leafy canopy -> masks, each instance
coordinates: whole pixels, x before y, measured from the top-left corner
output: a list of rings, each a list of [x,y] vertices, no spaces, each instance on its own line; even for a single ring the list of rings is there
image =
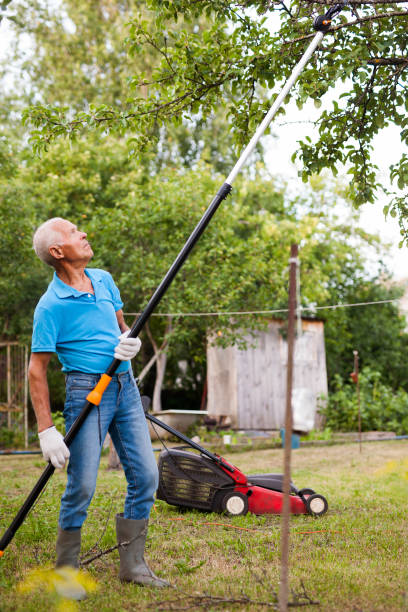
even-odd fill
[[[17,152],[27,143],[27,129],[21,125],[22,111],[30,105],[64,108],[70,117],[96,107],[113,108],[124,111],[130,109],[129,84],[137,73],[143,73],[148,81],[160,58],[154,48],[144,50],[143,54],[129,56],[125,42],[129,29],[129,23],[135,15],[143,15],[149,20],[154,19],[142,0],[125,0],[113,3],[109,0],[62,0],[57,3],[45,3],[41,0],[13,0],[6,15],[10,32],[10,44],[0,65],[0,83],[6,93],[0,101],[0,138]],[[190,167],[201,158],[211,163],[216,171],[227,171],[235,158],[224,110],[221,106],[211,117],[197,117],[191,122],[187,117],[179,125],[159,124],[152,127],[152,141],[155,145],[138,157],[150,171],[156,172],[168,165]],[[125,131],[131,152],[137,150],[130,134]],[[94,131],[89,137],[94,141],[96,137],[104,138],[104,133]],[[140,90],[142,96],[147,96],[147,86],[142,84]],[[70,133],[72,138],[77,135],[75,130]],[[4,160],[0,150],[0,164]]]
[[[269,106],[270,89],[278,90],[305,49],[311,29],[312,15],[325,10],[324,5],[291,5],[291,18],[281,4],[254,2],[148,2],[129,0],[113,4],[107,0],[65,0],[56,6],[36,0],[14,0],[6,10],[14,12],[14,59],[21,68],[14,92],[0,104],[1,120],[0,160],[3,172],[0,187],[0,212],[4,229],[1,248],[3,268],[0,322],[3,335],[29,334],[33,306],[46,286],[47,270],[34,259],[29,239],[34,228],[48,216],[64,215],[88,230],[98,255],[92,264],[109,268],[121,287],[127,310],[138,311],[147,301],[220,183],[216,172],[230,168],[240,146],[248,140]],[[305,192],[302,198],[291,199],[253,164],[222,208],[162,304],[161,312],[267,309],[286,306],[287,257],[290,241],[297,240],[302,246],[302,304],[364,301],[366,294],[363,249],[373,238],[353,231],[354,218],[342,222],[327,214],[327,203],[338,199],[334,185]],[[376,46],[364,47],[366,38],[377,45],[392,21],[404,19],[384,3],[374,19],[371,4],[351,5],[337,21],[338,33],[328,34],[293,92],[300,107],[311,96],[322,109],[319,143],[303,143],[298,152],[306,163],[304,177],[329,165],[334,172],[345,163],[362,171],[356,154],[369,150],[373,131],[357,130],[358,121],[369,122],[376,115],[374,93],[398,70],[399,83],[405,78],[405,64],[398,59],[404,43],[398,33],[400,51],[388,49],[388,60],[379,58],[372,89],[365,90],[364,78],[371,78]],[[374,358],[392,386],[407,385],[403,369],[379,358],[397,349],[402,356],[407,343],[395,311],[377,310],[374,335],[371,315],[356,318],[340,310],[327,315],[326,330],[330,379],[336,373],[348,376],[350,351],[355,348]],[[169,367],[174,363],[174,379],[180,374],[173,354],[199,364],[204,348],[205,331],[210,327],[225,342],[233,341],[242,329],[263,326],[259,318],[231,321],[229,317],[174,320]],[[37,161],[25,150],[19,158],[12,151],[24,142],[14,120],[19,109],[32,103],[25,120],[38,122],[31,139],[36,150],[49,146],[49,154]],[[366,177],[374,198],[375,172],[368,157],[364,172],[353,176],[349,192],[356,202]],[[336,114],[328,113],[325,94],[343,79],[346,95],[338,100]],[[28,33],[33,57],[25,57],[19,42]],[[150,321],[156,338],[164,332],[164,318]],[[51,143],[60,134],[72,139],[69,147],[63,142]],[[381,117],[393,122],[392,110],[395,100]],[[137,160],[128,158],[128,150],[144,153]],[[392,316],[397,322],[393,327],[387,317]],[[200,158],[210,164],[196,165]],[[358,9],[359,18],[349,16]]]
[[[248,140],[269,106],[270,90],[277,90],[287,78],[313,35],[312,25],[314,16],[325,12],[327,5],[320,1],[296,1],[287,6],[281,1],[257,0],[226,1],[149,0],[146,4],[151,13],[134,14],[126,41],[130,57],[155,59],[129,77],[127,96],[112,104],[107,96],[105,102],[74,113],[72,108],[41,104],[33,105],[26,110],[25,121],[34,127],[30,137],[37,151],[61,134],[73,139],[85,129],[124,134],[131,139],[134,152],[147,146],[158,133],[160,126],[179,123],[187,118],[208,117],[224,105],[237,147]],[[407,56],[407,12],[403,1],[352,0],[338,17],[304,71],[292,94],[300,108],[310,98],[323,108],[316,124],[315,140],[301,142],[295,154],[304,163],[303,178],[329,167],[334,174],[344,167],[350,175],[349,193],[355,204],[373,202],[379,189],[376,168],[371,159],[374,136],[391,123],[401,128],[401,143],[408,142]],[[385,211],[400,215],[402,230],[407,216],[405,200],[408,183],[408,157],[404,153],[400,160],[389,168],[396,188]]]

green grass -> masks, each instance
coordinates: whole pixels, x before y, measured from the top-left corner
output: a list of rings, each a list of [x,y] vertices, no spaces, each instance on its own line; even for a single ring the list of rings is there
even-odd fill
[[[293,517],[291,521],[291,553],[290,587],[299,593],[302,582],[309,597],[319,603],[322,611],[387,612],[407,610],[407,563],[408,441],[364,443],[361,455],[357,444],[301,449],[292,452],[293,480],[298,487],[311,487],[329,498],[329,513],[320,519],[304,516]],[[101,557],[86,567],[99,589],[78,606],[81,611],[168,610],[172,609],[207,610],[267,610],[267,605],[256,606],[255,601],[273,602],[273,593],[278,591],[280,568],[280,516],[250,516],[231,518],[219,515],[180,511],[159,501],[152,512],[146,555],[156,573],[171,582],[178,589],[157,590],[122,584],[117,580],[118,551]],[[44,494],[7,549],[0,563],[0,612],[37,612],[57,610],[57,600],[54,594],[42,588],[23,594],[17,588],[33,568],[52,567],[60,496],[64,490],[65,473],[55,473]],[[103,458],[96,491],[83,532],[83,551],[87,552],[102,535],[101,548],[106,549],[115,544],[114,515],[123,509],[125,482],[123,472],[108,472]],[[2,490],[0,509],[0,531],[6,529],[43,469],[42,459],[22,456],[0,458],[0,479]],[[234,454],[233,461],[245,473],[281,471],[282,450],[271,449]],[[229,600],[222,606],[218,605],[217,596]],[[199,599],[204,593],[215,599]],[[315,610],[317,606],[305,606],[304,610]],[[59,610],[70,610],[65,603]],[[178,604],[171,604],[169,600],[179,600]]]

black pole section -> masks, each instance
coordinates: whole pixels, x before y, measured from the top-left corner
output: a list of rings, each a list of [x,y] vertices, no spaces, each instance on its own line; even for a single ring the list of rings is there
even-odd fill
[[[228,196],[232,188],[228,183],[224,183],[219,190],[199,222],[158,287],[148,303],[145,309],[134,323],[129,334],[130,337],[136,337],[140,332],[167,290],[179,270],[189,255],[191,251],[208,225],[222,201]],[[114,359],[106,372],[107,375],[111,375],[116,369],[120,362]]]
[[[232,186],[225,182],[219,190],[173,263],[144,310],[133,325],[129,333],[129,337],[136,337],[140,332],[165,293],[178,272],[211,220],[222,201],[228,196]],[[10,542],[53,473],[55,468],[49,463],[13,521],[0,540],[0,558]],[[64,438],[65,445],[69,446],[90,412],[96,406],[92,402],[87,401],[81,411]],[[110,377],[114,374],[121,361],[114,358],[105,374]],[[174,429],[171,433],[191,444],[195,444]],[[219,462],[216,456],[206,451],[211,458]],[[165,424],[156,419],[157,424],[166,429]],[[200,446],[196,450],[204,451]]]
[[[145,415],[147,419],[156,424],[181,440],[185,442],[190,446],[202,454],[206,456],[219,465],[231,472],[234,472],[234,469],[228,464],[224,463],[220,457],[212,453],[203,447],[202,447],[189,438],[157,418],[147,413]]]
[[[55,470],[54,466],[49,462],[36,484],[13,520],[11,524],[2,537],[0,541],[0,558],[3,554],[3,552],[14,536],[18,529],[24,521],[28,513]]]

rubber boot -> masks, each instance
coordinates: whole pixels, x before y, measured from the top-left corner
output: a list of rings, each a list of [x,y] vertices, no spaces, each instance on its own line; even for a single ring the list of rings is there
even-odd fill
[[[81,544],[81,530],[67,531],[59,527],[56,548],[57,557],[56,562],[56,572],[62,580],[56,584],[56,589],[59,594],[65,598],[77,601],[84,600],[87,596],[86,591],[83,587],[76,579],[76,575],[71,571],[79,569],[79,556]]]
[[[58,534],[56,546],[56,552],[57,556],[56,563],[56,568],[67,566],[75,568],[79,568],[79,556],[81,544],[81,529],[73,531],[64,530],[60,527],[58,527]]]
[[[145,519],[136,520],[130,519],[125,519],[121,513],[116,516],[116,525],[117,541],[119,546],[120,566],[120,570],[119,577],[121,581],[129,582],[133,582],[138,584],[159,587],[166,587],[170,586],[168,582],[156,576],[148,566],[144,558],[144,552],[149,520]]]

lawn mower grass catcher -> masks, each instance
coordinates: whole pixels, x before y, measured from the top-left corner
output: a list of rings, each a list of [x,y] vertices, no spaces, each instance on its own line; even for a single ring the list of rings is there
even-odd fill
[[[142,402],[146,418],[178,438],[197,451],[199,454],[179,448],[166,448],[160,453],[158,465],[159,471],[159,485],[156,495],[157,499],[164,500],[169,504],[183,508],[194,508],[202,511],[224,513],[231,516],[245,515],[248,511],[256,515],[267,514],[278,514],[282,513],[283,497],[283,474],[258,474],[247,476],[236,467],[221,457],[212,453],[159,419],[147,412],[151,401],[143,395]],[[321,516],[327,512],[328,504],[326,499],[309,488],[297,489],[292,482],[290,488],[290,513],[295,514],[310,514],[314,516]]]

